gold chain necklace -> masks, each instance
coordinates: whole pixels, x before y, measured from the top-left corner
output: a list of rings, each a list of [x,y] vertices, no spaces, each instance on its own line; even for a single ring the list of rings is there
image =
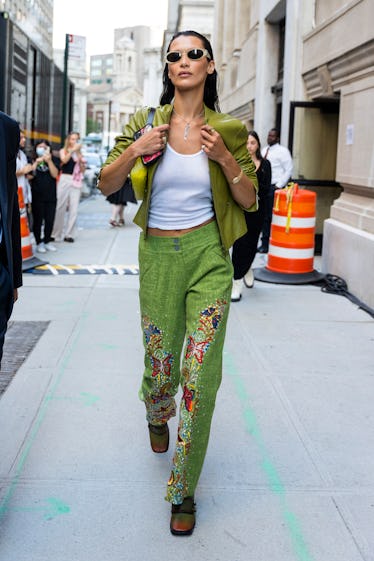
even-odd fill
[[[201,113],[189,121],[188,121],[173,108],[174,113],[181,119],[186,123],[184,130],[184,134],[183,137],[185,141],[187,141],[189,132],[191,125],[194,121],[194,120],[199,118],[203,116],[204,114],[204,110],[201,111]]]

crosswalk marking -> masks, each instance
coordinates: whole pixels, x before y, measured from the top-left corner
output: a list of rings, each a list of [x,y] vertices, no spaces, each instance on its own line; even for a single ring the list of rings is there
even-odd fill
[[[139,269],[137,265],[128,265],[96,264],[91,264],[87,265],[79,264],[45,264],[26,271],[33,274],[58,275],[92,274],[96,275],[100,274],[115,275],[139,275]]]

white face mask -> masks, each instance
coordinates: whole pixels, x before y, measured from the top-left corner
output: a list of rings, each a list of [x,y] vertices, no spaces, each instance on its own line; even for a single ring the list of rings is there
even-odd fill
[[[43,147],[37,147],[36,152],[37,156],[41,157],[42,156],[45,154],[46,149]]]

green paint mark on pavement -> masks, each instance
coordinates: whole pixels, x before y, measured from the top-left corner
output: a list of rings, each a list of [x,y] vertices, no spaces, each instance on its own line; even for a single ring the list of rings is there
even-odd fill
[[[9,509],[10,503],[17,487],[25,465],[31,450],[50,405],[51,402],[54,398],[64,376],[66,370],[74,353],[81,335],[84,331],[85,326],[89,317],[88,312],[84,311],[82,313],[70,345],[62,359],[59,367],[59,371],[48,395],[45,396],[41,404],[37,415],[26,440],[19,459],[14,471],[14,475],[8,489],[5,494],[0,503],[0,520]]]
[[[268,451],[260,430],[254,410],[251,407],[250,398],[244,384],[242,379],[240,378],[232,357],[227,353],[225,353],[225,369],[230,375],[234,385],[236,393],[241,403],[244,421],[247,432],[252,436],[260,452],[262,459],[261,466],[267,477],[269,487],[273,493],[279,497],[281,504],[281,510],[283,519],[290,535],[290,538],[298,561],[313,561],[313,558],[309,550],[304,538],[301,526],[295,514],[288,508],[285,488]]]
[[[43,506],[27,507],[13,507],[13,508],[4,506],[0,508],[0,515],[8,511],[19,512],[24,512],[37,513],[42,512],[44,520],[51,520],[61,515],[70,513],[70,507],[60,499],[53,497],[46,499],[47,505]]]

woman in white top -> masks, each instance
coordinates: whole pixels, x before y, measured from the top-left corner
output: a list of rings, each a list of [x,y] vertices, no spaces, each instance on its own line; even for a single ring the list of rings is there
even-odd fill
[[[154,117],[153,129],[134,141],[134,133],[145,125],[149,110],[139,110],[125,127],[101,172],[99,186],[106,195],[120,188],[138,158],[166,148],[161,159],[149,166],[142,204],[134,220],[142,229],[139,246],[140,302],[145,353],[145,368],[139,395],[145,404],[152,450],[157,453],[167,452],[169,441],[168,421],[176,414],[175,396],[181,384],[183,393],[179,413],[178,433],[166,498],[172,505],[170,528],[174,535],[192,534],[195,523],[194,494],[204,461],[216,396],[222,373],[222,353],[230,299],[233,270],[228,251],[234,240],[244,233],[246,228],[242,208],[256,210],[256,180],[255,169],[246,149],[247,131],[241,122],[218,112],[217,78],[211,45],[205,37],[194,31],[176,33],[169,45],[164,72],[164,89]]]

